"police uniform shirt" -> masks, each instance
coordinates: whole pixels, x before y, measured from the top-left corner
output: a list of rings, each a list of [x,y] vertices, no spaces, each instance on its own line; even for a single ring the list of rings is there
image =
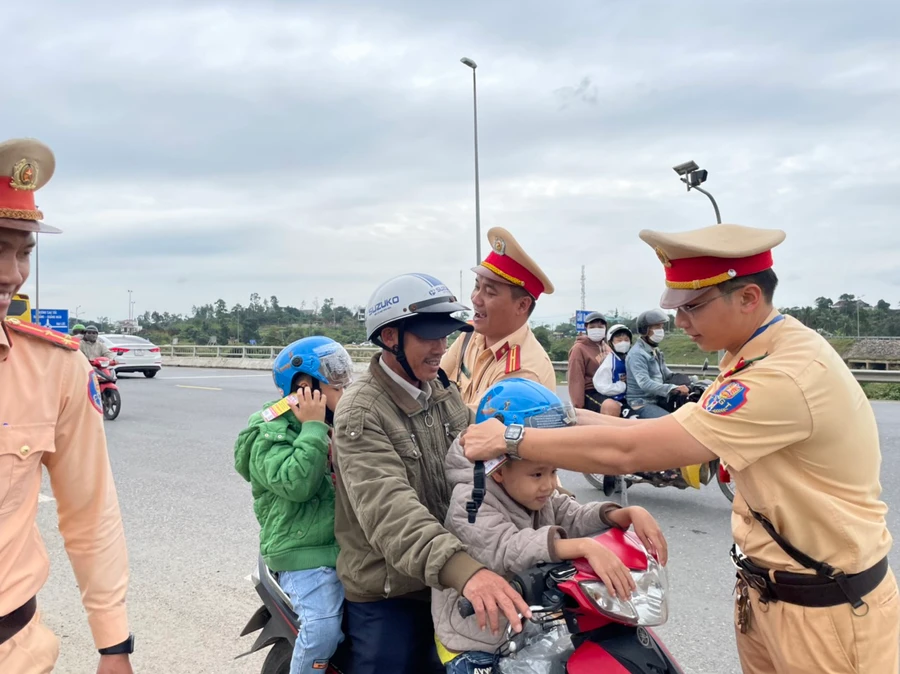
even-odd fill
[[[103,648],[122,643],[129,635],[125,601],[128,578],[128,564],[123,527],[108,457],[98,382],[86,358],[77,351],[77,341],[58,333],[11,319],[0,325],[0,460],[0,616],[8,614],[37,594],[47,580],[50,562],[36,523],[43,466],[47,467],[57,507],[59,526],[78,583],[96,648]]]
[[[484,336],[474,332],[466,348],[464,362],[460,364],[460,356],[466,335],[459,336],[442,360],[442,367],[450,379],[458,383],[464,402],[471,407],[476,407],[484,393],[497,382],[510,377],[520,377],[537,382],[555,392],[556,388],[556,376],[551,360],[527,324],[490,347],[486,347]]]
[[[879,437],[873,410],[859,384],[828,342],[793,318],[773,312],[765,323],[770,326],[746,344],[738,353],[727,355],[720,366],[721,373],[699,403],[685,405],[673,415],[683,428],[726,463],[738,489],[733,505],[732,524],[734,540],[746,555],[763,567],[811,574],[787,555],[753,517],[747,505],[770,520],[778,533],[805,554],[852,574],[868,569],[887,555],[893,541],[885,523],[886,505],[881,501]]]

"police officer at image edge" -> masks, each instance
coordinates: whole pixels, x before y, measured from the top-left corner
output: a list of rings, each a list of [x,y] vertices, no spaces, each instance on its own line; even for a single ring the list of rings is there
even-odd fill
[[[824,338],[795,319],[778,313],[771,300],[777,283],[771,250],[785,239],[784,231],[728,225],[718,225],[680,233],[640,232],[664,266],[667,289],[660,305],[677,310],[675,321],[705,351],[726,350],[717,379],[698,403],[688,403],[669,416],[636,422],[579,411],[579,427],[553,430],[525,429],[515,433],[492,420],[470,427],[462,439],[469,460],[485,460],[507,453],[577,471],[616,474],[697,465],[720,458],[730,470],[737,487],[732,516],[732,558],[737,571],[734,623],[739,656],[745,674],[897,673],[900,656],[900,597],[887,557],[892,544],[879,479],[881,456],[876,420],[871,405],[846,364]]]
[[[129,632],[125,601],[128,579],[128,565],[123,526],[108,457],[98,382],[89,363],[78,351],[78,340],[43,327],[6,317],[10,297],[24,285],[29,273],[29,260],[35,234],[61,231],[42,222],[43,215],[35,203],[35,192],[49,181],[55,170],[55,157],[46,145],[30,138],[0,142],[0,319],[4,319],[0,333],[0,475],[5,476],[0,482],[0,673],[43,674],[53,671],[59,654],[59,640],[42,622],[36,599],[49,574],[49,561],[36,524],[43,465],[47,468],[58,509],[60,529],[81,593],[95,645],[100,651],[98,674],[132,674],[129,656],[134,649],[134,637]]]

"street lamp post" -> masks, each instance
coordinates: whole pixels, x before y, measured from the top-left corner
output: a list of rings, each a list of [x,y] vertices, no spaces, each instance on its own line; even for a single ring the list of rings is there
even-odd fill
[[[856,298],[857,328],[857,337],[860,338],[860,305],[865,295],[861,295]]]
[[[40,307],[40,277],[39,254],[39,246],[40,234],[35,234],[35,300],[34,307],[35,323],[40,326],[40,315],[39,311]]]
[[[132,295],[133,291],[132,290],[128,290],[129,298],[129,312],[128,316],[129,322],[132,318],[132,306],[133,308]]]
[[[477,64],[471,59],[463,57],[460,62],[472,69],[473,83],[473,102],[474,124],[474,150],[475,172],[475,201],[476,223],[476,265],[481,264],[480,207],[479,163],[478,158],[478,126],[477,103],[477,83],[476,74]]]

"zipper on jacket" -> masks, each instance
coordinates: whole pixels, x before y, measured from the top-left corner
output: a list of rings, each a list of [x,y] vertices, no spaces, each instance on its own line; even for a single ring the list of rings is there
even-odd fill
[[[387,568],[386,570],[386,576],[384,586],[384,593],[386,598],[389,598],[391,589],[389,576],[387,573]]]
[[[447,439],[452,440],[454,440],[453,439],[450,432],[450,426],[449,422],[445,422],[444,424],[445,434],[447,438]]]
[[[416,438],[415,434],[411,432],[410,435],[412,442],[414,446],[414,458],[418,458],[421,454]]]

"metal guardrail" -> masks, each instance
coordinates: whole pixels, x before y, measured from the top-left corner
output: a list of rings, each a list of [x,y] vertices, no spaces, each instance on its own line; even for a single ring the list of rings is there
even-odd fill
[[[227,345],[221,346],[181,345],[165,345],[160,347],[162,355],[171,358],[215,358],[230,359],[273,360],[283,348],[278,346],[257,346]],[[885,383],[900,383],[900,369],[894,370],[856,369],[850,371],[859,382]],[[718,368],[712,364],[704,371],[702,365],[686,364],[669,364],[670,369],[677,373],[692,375],[714,377],[718,374]],[[361,346],[345,346],[353,361],[367,362],[379,349],[375,347]],[[567,372],[568,363],[564,361],[553,361],[553,367],[558,372]]]

